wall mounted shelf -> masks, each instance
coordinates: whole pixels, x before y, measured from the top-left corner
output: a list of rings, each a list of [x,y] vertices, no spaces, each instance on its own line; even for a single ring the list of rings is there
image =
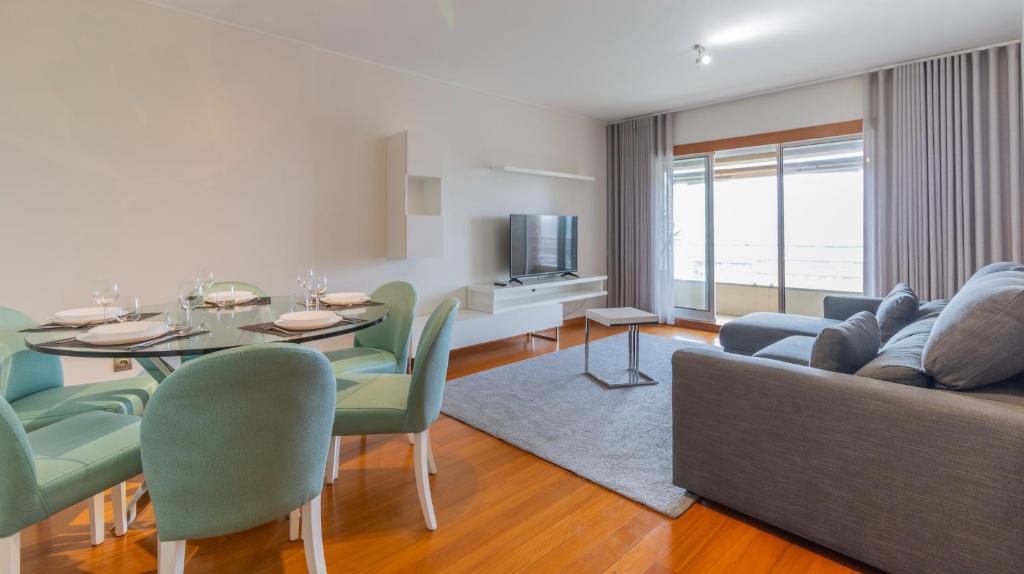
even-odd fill
[[[530,168],[511,166],[492,166],[493,170],[506,172],[559,178],[592,182],[597,179],[593,176],[583,175]]]
[[[401,133],[387,137],[387,257],[391,259],[434,258],[443,257],[443,162],[436,144],[423,138],[422,134]]]

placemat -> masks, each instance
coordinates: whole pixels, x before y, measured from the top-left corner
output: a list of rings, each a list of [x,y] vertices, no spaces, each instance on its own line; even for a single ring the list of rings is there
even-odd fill
[[[262,305],[269,305],[271,302],[271,297],[265,296],[253,300],[235,304],[236,305],[221,307],[215,304],[207,302],[195,308],[198,309],[218,309],[222,308],[226,309],[230,309],[234,307],[240,307]]]
[[[39,343],[35,345],[53,348],[68,347],[84,347],[101,350],[118,351],[127,351],[129,347],[145,342],[141,341],[119,345],[96,345],[76,340],[59,342]],[[196,332],[193,336],[209,335],[210,331],[203,331],[201,332]],[[138,349],[141,351],[148,349]],[[180,340],[189,340],[187,339],[177,339]]]
[[[335,305],[331,305],[321,300],[321,308],[332,310],[343,310],[363,308],[382,305],[383,303],[372,301],[362,303]]]
[[[49,323],[30,328],[28,328],[18,331],[22,333],[55,332],[57,331],[76,330],[95,327],[101,324],[105,324],[114,323],[114,321],[109,321],[105,323],[96,323],[75,327],[71,326],[51,327],[45,327],[42,325],[49,325]],[[145,320],[163,314],[162,312],[149,312],[140,314],[139,320]]]
[[[284,338],[298,336],[325,330],[332,329],[347,325],[356,325],[367,322],[366,320],[356,319],[344,319],[325,328],[300,331],[292,331],[292,334],[287,334],[277,330],[278,328],[274,322],[268,322],[238,327],[240,329],[257,333],[273,335]]]

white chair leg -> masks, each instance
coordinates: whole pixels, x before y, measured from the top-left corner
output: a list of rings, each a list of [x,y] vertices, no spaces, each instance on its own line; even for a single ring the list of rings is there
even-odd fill
[[[104,539],[105,520],[104,499],[104,493],[100,492],[89,499],[88,506],[90,529],[90,537],[92,545],[98,545],[102,543]]]
[[[429,440],[425,431],[414,435],[414,453],[413,457],[415,478],[421,507],[427,529],[436,531],[437,525],[433,508],[428,477],[428,462]]]
[[[289,515],[289,541],[297,541],[300,537],[301,529],[301,509],[294,509]]]
[[[321,522],[321,504],[320,495],[318,495],[302,506],[302,534],[307,566],[308,574],[327,574],[324,552]]]
[[[20,532],[17,532],[9,537],[0,538],[0,574],[19,574],[20,570]]]
[[[158,546],[157,557],[158,565],[157,574],[184,574],[186,540],[172,541],[160,541],[158,538]]]
[[[407,433],[407,438],[410,445],[414,445],[414,433]]]
[[[110,489],[112,504],[114,530],[115,536],[125,536],[128,526],[126,491],[126,482],[121,482]]]
[[[324,480],[326,484],[334,484],[338,477],[338,469],[340,462],[340,454],[341,436],[333,436],[330,442],[326,468],[325,469],[325,478]]]
[[[427,453],[427,461],[429,474],[433,475],[437,475],[437,467],[433,452],[432,445],[429,434],[429,429],[423,432]]]

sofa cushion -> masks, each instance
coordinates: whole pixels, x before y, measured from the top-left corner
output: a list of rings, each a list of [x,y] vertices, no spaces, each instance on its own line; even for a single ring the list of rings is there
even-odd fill
[[[938,317],[948,304],[950,300],[946,299],[940,299],[921,303],[920,303],[914,319],[915,322]]]
[[[808,366],[810,362],[810,357],[816,338],[810,336],[794,335],[781,340],[768,346],[754,354],[754,357],[771,359],[799,365]]]
[[[979,277],[975,276],[952,299],[937,319],[923,353],[923,365],[926,371],[945,387],[958,390],[974,388],[1004,380],[1024,371],[1024,353],[1021,336],[1024,331],[1024,271],[996,271]]]
[[[878,309],[877,318],[880,329],[881,342],[885,342],[893,335],[911,322],[917,313],[919,305],[918,297],[906,283],[899,283],[893,289],[882,301]]]
[[[792,335],[817,336],[823,328],[841,323],[837,320],[798,315],[764,312],[756,312],[730,321],[721,328],[719,339],[722,346],[728,352],[751,355],[772,344]]]
[[[932,379],[924,370],[922,360],[923,350],[936,320],[935,317],[914,322],[901,330],[888,341],[876,357],[856,371],[855,375],[918,387],[930,387],[934,383]]]
[[[992,263],[985,266],[976,271],[968,280],[965,284],[965,286],[969,284],[974,280],[983,278],[994,273],[1011,272],[1024,272],[1024,264],[1004,261]]]
[[[840,324],[824,328],[817,337],[812,348],[810,363],[811,367],[842,373],[854,373],[878,355],[880,343],[880,331],[877,319],[872,313],[864,311],[858,313]]]

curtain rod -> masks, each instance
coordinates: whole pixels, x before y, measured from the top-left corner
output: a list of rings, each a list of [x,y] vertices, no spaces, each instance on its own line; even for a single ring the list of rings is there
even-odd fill
[[[1021,43],[1020,39],[1008,41],[919,58],[841,75],[827,77],[760,91],[683,107],[656,112],[642,114],[608,122],[607,126],[648,116],[669,113],[676,113],[715,105],[728,103],[741,100],[824,83],[841,80],[890,69],[905,65],[985,50]]]

